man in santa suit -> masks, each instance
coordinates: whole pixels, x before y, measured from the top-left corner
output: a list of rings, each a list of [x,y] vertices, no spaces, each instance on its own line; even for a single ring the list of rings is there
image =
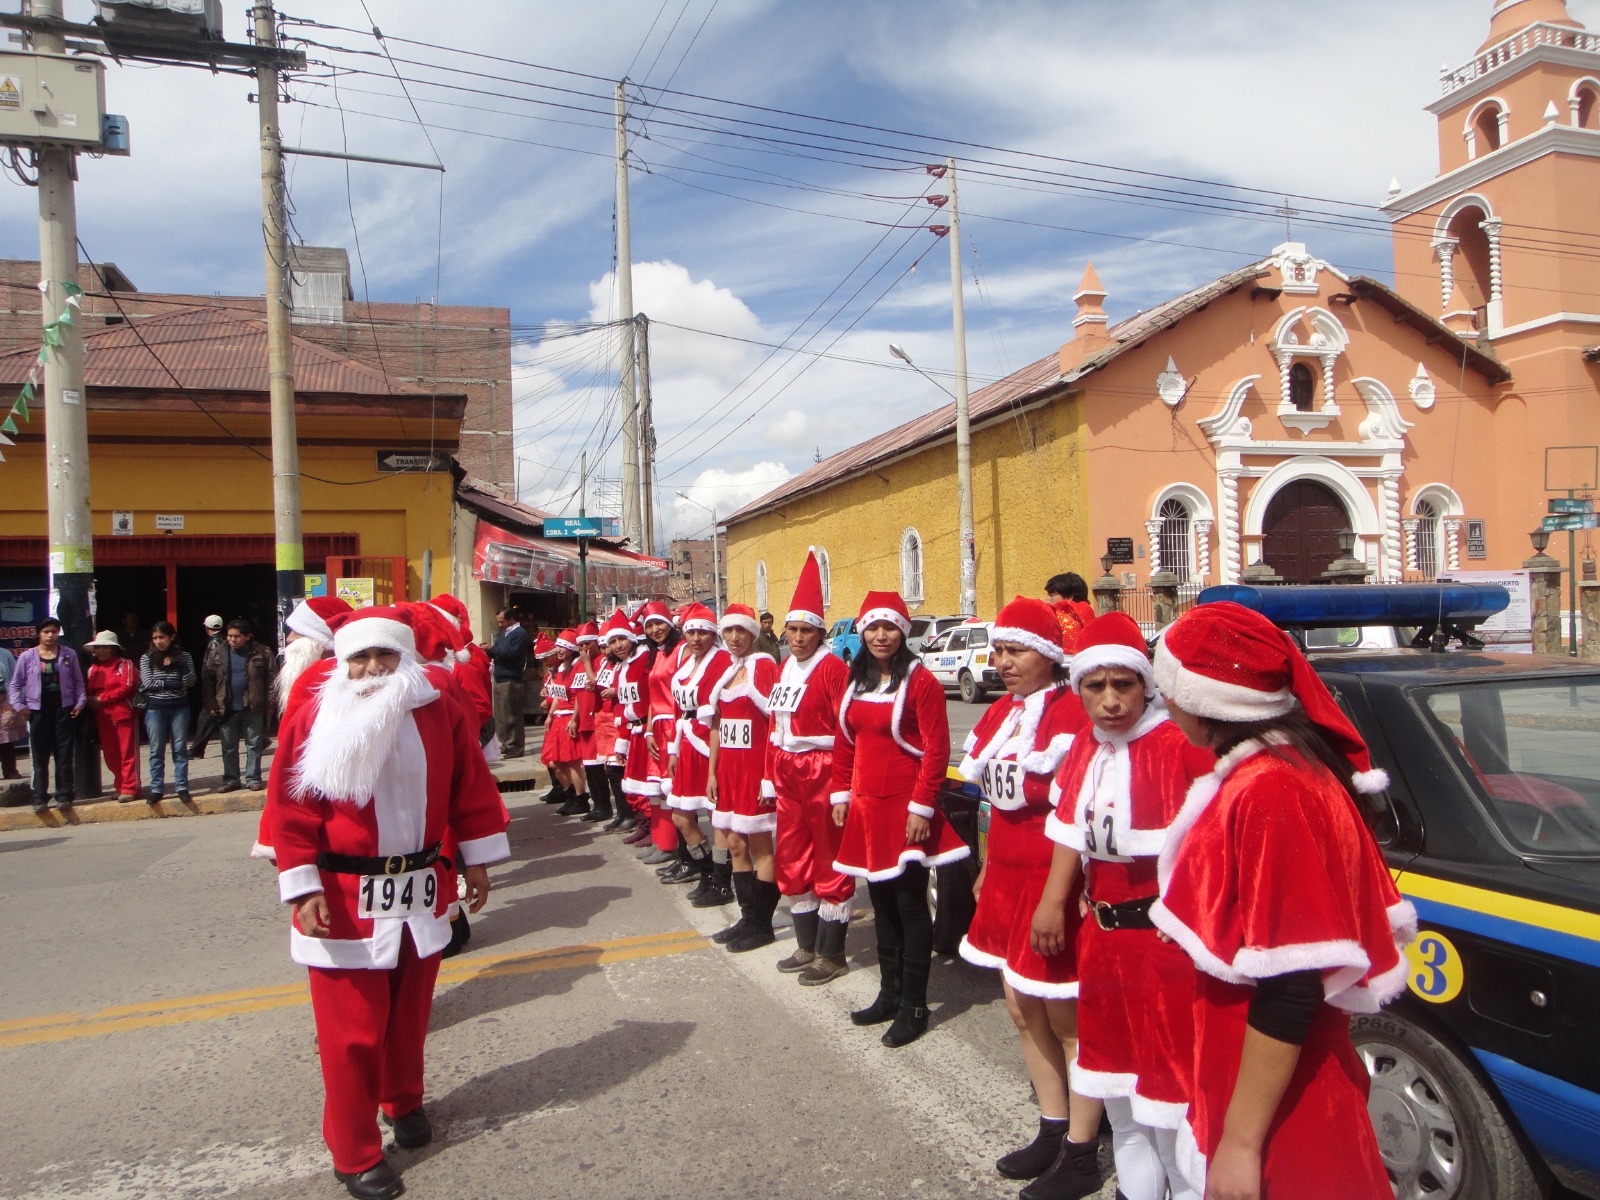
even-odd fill
[[[402,1194],[403,1184],[385,1158],[375,1112],[381,1109],[401,1148],[417,1148],[431,1141],[431,1126],[422,1108],[424,1043],[441,952],[450,940],[449,910],[455,865],[443,862],[440,843],[448,833],[457,840],[470,912],[481,910],[490,888],[486,865],[509,857],[506,812],[462,706],[441,695],[418,662],[410,614],[387,605],[356,611],[334,633],[335,668],[321,688],[284,723],[269,782],[268,805],[279,870],[280,899],[294,908],[290,956],[307,967],[325,1088],[323,1131],[337,1177],[358,1200],[382,1200]]]
[[[351,612],[351,606],[340,597],[309,597],[298,604],[285,622],[287,634],[282,665],[274,681],[273,689],[281,721],[287,717],[291,701],[298,702],[309,692],[305,689],[296,690],[295,684],[322,660],[333,654],[333,631],[330,622],[336,624]],[[325,668],[307,683],[312,686],[327,672]]]

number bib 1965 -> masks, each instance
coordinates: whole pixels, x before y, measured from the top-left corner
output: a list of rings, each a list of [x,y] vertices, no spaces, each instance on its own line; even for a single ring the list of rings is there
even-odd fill
[[[358,916],[366,919],[403,918],[420,913],[433,913],[437,897],[437,877],[433,867],[394,875],[374,875],[362,877],[358,893]]]
[[[624,682],[617,687],[618,699],[622,704],[632,706],[640,704],[640,694],[638,684],[634,682]]]
[[[984,796],[995,806],[1005,809],[1014,809],[1023,806],[1024,771],[1017,761],[991,761],[983,770],[980,782]]]
[[[747,719],[725,719],[720,722],[720,746],[737,749],[750,749],[753,745],[753,728],[752,721]]]
[[[778,683],[773,689],[768,700],[768,708],[770,713],[793,713],[797,711],[805,693],[807,685],[803,683],[795,684]]]
[[[683,685],[674,685],[672,690],[675,703],[682,712],[688,715],[693,715],[698,707],[698,692],[696,687]]]

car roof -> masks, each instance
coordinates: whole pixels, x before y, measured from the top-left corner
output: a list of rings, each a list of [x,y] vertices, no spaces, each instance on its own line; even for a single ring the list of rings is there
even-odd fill
[[[1508,681],[1525,678],[1548,680],[1551,676],[1600,678],[1600,662],[1562,657],[1488,651],[1458,651],[1438,653],[1426,650],[1354,650],[1311,651],[1308,658],[1319,671],[1382,676],[1401,683],[1438,684],[1458,682],[1463,673]]]

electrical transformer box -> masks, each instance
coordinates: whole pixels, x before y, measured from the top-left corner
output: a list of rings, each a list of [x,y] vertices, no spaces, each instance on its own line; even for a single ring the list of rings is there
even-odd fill
[[[65,145],[88,148],[101,145],[104,108],[104,67],[98,59],[54,54],[0,52],[0,145],[28,146]]]

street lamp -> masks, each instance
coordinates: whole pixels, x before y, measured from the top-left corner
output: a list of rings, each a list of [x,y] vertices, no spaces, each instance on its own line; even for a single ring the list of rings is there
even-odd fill
[[[1536,554],[1543,555],[1546,551],[1550,538],[1550,532],[1541,528],[1530,532],[1529,537]]]
[[[722,609],[722,590],[716,507],[702,504],[678,490],[675,496],[708,512],[711,517],[711,534],[713,558],[713,595],[714,607],[720,616]]]
[[[889,349],[892,354],[954,399],[957,464],[960,571],[960,614],[968,617],[976,615],[976,584],[975,541],[971,469],[969,408],[965,377],[964,348],[960,349],[961,359],[958,363],[957,390],[953,393],[916,365],[902,346],[891,343]]]

